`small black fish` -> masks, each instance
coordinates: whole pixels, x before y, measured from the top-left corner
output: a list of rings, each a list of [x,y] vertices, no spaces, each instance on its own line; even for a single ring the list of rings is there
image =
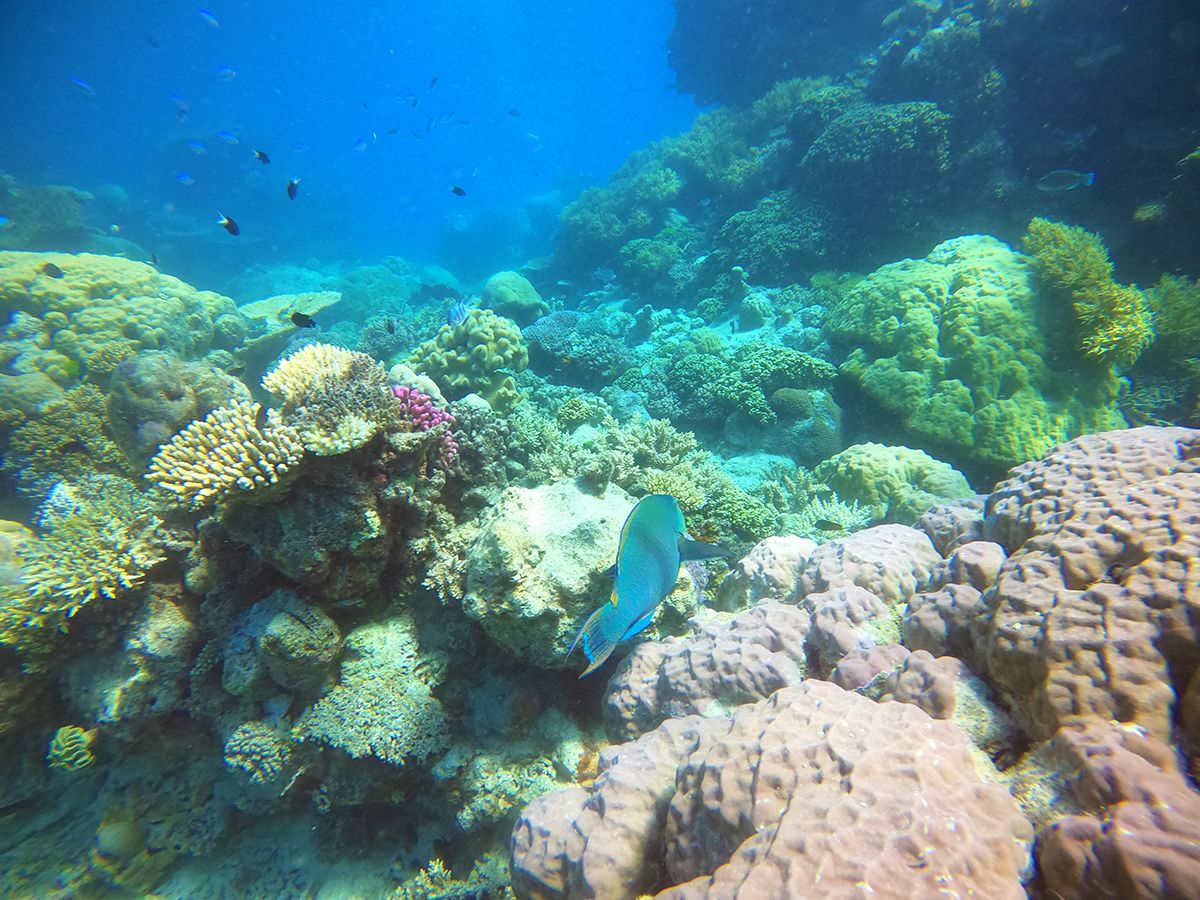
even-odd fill
[[[813,524],[818,530],[825,531],[843,531],[843,526],[842,525],[829,519],[816,519]]]
[[[42,273],[53,278],[62,278],[64,274],[63,270],[53,263],[47,262],[41,268]]]
[[[152,253],[150,261],[152,266],[157,269],[159,266],[158,259],[156,254]]]
[[[516,118],[521,116],[521,110],[514,108],[510,108],[508,111],[508,116]]]
[[[390,136],[395,136],[399,134],[398,128],[391,128],[386,132]]]
[[[300,328],[316,328],[318,323],[309,315],[296,311],[290,317],[293,324]]]
[[[243,364],[236,364],[226,370],[229,375],[238,376],[242,374],[246,371],[246,366]]]
[[[270,163],[271,161],[267,153],[261,150],[255,150],[254,153],[255,158],[265,165]]]
[[[430,80],[428,84],[428,89],[431,90],[437,85],[438,81],[438,76],[434,75]]]
[[[58,447],[58,453],[62,454],[73,453],[77,453],[86,454],[88,451],[86,446],[80,439],[73,439]]]
[[[466,195],[466,191],[461,187],[457,185],[452,185],[451,192],[457,196],[461,197]]]
[[[395,335],[395,325],[393,320],[388,319],[385,324],[386,330],[389,335]]]
[[[228,233],[234,236],[240,235],[240,229],[236,222],[231,218],[218,211],[219,219],[218,224],[225,228]]]
[[[301,179],[298,178],[289,180],[286,190],[288,198],[293,201],[296,198],[298,190],[298,185]]]

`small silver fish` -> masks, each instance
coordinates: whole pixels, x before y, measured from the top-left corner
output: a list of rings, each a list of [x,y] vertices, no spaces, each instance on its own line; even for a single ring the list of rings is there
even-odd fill
[[[1036,183],[1037,189],[1044,192],[1060,192],[1073,190],[1082,186],[1092,186],[1095,182],[1096,172],[1083,172],[1071,169],[1056,169],[1041,177]]]

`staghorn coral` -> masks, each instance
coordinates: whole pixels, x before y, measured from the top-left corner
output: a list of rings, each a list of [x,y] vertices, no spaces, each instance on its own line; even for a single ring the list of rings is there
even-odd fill
[[[147,571],[166,558],[156,536],[160,522],[147,498],[132,481],[116,476],[95,475],[71,485],[61,484],[39,510],[40,538],[22,543],[17,550],[27,595],[24,601],[35,611],[34,622],[73,616],[82,605],[101,599],[114,599],[143,585]]]
[[[1155,328],[1159,341],[1175,352],[1193,356],[1200,355],[1200,281],[1193,281],[1183,277],[1164,274],[1156,285],[1146,292],[1146,299],[1153,313]]]
[[[432,377],[447,398],[455,401],[470,393],[479,394],[498,411],[509,411],[523,399],[517,389],[513,374],[524,370],[528,362],[528,353],[520,331],[513,322],[487,310],[473,309],[460,325],[443,325],[436,336],[420,345],[408,360],[414,370]]]
[[[1145,295],[1135,287],[1118,284],[1113,277],[1113,265],[1099,235],[1078,227],[1037,217],[1031,221],[1023,240],[1025,250],[1032,256],[1034,272],[1048,284],[1064,292],[1072,301],[1082,350],[1088,356],[1106,364],[1129,367],[1154,339],[1153,318]]]
[[[261,408],[257,403],[237,401],[229,405],[218,407],[202,420],[195,421],[174,436],[151,460],[146,477],[182,504],[194,509],[227,502],[242,494],[276,483],[303,458],[304,450],[296,430],[281,423],[273,411],[267,415],[265,424],[260,427],[258,421]]]
[[[97,729],[86,730],[78,726],[68,725],[58,728],[49,744],[46,760],[50,768],[74,772],[91,766],[96,759],[90,748],[97,734]]]

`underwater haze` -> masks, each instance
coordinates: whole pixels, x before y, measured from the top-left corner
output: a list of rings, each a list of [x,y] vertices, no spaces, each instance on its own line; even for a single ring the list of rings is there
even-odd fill
[[[443,254],[481,276],[546,252],[557,211],[583,186],[601,182],[636,147],[686,126],[697,107],[675,89],[664,51],[671,20],[670,3],[449,3],[421,4],[239,2],[202,7],[189,3],[86,3],[54,16],[36,4],[10,3],[0,10],[0,28],[6,36],[0,76],[10,88],[0,99],[0,122],[9,136],[0,152],[0,169],[30,183],[68,183],[88,191],[110,184],[124,192],[123,202],[95,213],[113,224],[191,280],[216,280],[247,264],[340,258],[367,261],[392,252],[432,260]],[[245,231],[238,242],[210,228],[220,211],[234,217]],[[293,178],[303,179],[296,202],[288,203],[284,186]],[[269,154],[269,167],[254,160],[258,148]]]
[[[1200,13],[1195,0],[664,0],[643,3],[227,4],[202,2],[0,7],[0,605],[0,897],[354,900],[785,900],[832,897],[1185,898],[1200,886]]]

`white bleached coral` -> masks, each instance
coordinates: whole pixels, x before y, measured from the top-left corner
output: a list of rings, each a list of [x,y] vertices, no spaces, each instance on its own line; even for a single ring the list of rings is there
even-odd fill
[[[268,413],[264,426],[258,424],[260,404],[244,401],[238,401],[216,409],[203,419],[193,422],[174,436],[151,460],[146,478],[172,494],[183,504],[196,509],[275,483],[302,458],[304,451],[296,431],[280,422],[276,414]]]

